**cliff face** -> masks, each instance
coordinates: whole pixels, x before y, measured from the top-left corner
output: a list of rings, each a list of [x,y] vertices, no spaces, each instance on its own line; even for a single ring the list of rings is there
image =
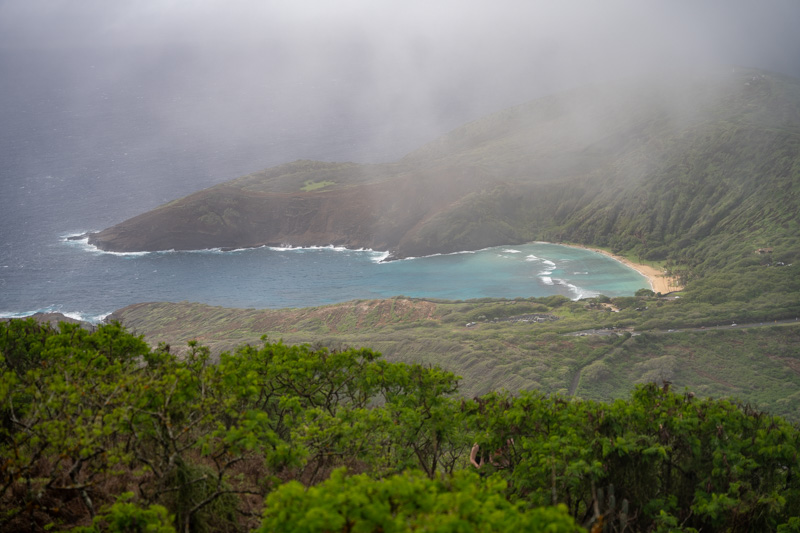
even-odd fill
[[[167,204],[90,236],[90,243],[111,251],[139,251],[250,247],[264,245],[335,245],[391,251],[396,258],[538,240],[570,240],[629,248],[642,245],[656,258],[671,254],[677,241],[693,235],[696,242],[718,231],[738,204],[763,214],[795,201],[799,170],[791,163],[800,157],[800,83],[753,71],[698,80],[693,78],[581,89],[531,102],[469,123],[391,164],[368,165],[298,161],[232,180]],[[796,214],[782,207],[777,231],[796,221]],[[760,195],[751,197],[748,191],[757,189]],[[725,216],[708,216],[723,209]]]

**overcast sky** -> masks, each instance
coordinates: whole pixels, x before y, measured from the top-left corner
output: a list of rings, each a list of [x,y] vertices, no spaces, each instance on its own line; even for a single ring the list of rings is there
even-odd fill
[[[295,159],[372,162],[393,160],[465,122],[553,92],[595,82],[684,69],[730,69],[731,65],[749,66],[800,77],[800,0],[485,0],[0,0],[0,183],[0,227],[12,227],[23,236],[53,212],[52,227],[61,228],[64,212],[47,205],[68,206],[87,228],[98,229],[209,185]]]
[[[293,51],[319,56],[348,42],[370,47],[380,60],[400,56],[433,62],[454,61],[458,64],[535,59],[548,68],[548,60],[580,57],[595,60],[604,57],[613,63],[660,61],[708,60],[766,62],[797,69],[799,1],[793,0],[745,0],[588,1],[362,0],[151,0],[122,1],[92,0],[1,0],[0,5],[0,39],[3,46],[36,47],[153,45],[157,46],[209,44],[268,52],[277,42]]]
[[[800,2],[794,0],[543,1],[405,0],[147,0],[125,1],[91,0],[0,0],[0,42],[3,47],[92,47],[149,46],[163,49],[176,46],[229,48],[250,59],[279,54],[309,63],[336,60],[335,54],[359,52],[362,61],[389,64],[427,76],[435,75],[429,70],[444,70],[443,75],[460,70],[516,68],[527,72],[541,70],[549,74],[577,70],[635,69],[644,67],[711,61],[764,67],[796,73],[800,68]]]
[[[181,100],[184,111],[164,108],[158,112],[166,131],[176,124],[201,130],[209,124],[250,135],[249,123],[276,119],[281,112],[311,123],[323,123],[334,114],[347,115],[351,121],[395,123],[389,142],[403,143],[404,130],[417,129],[420,139],[439,134],[465,120],[548,93],[586,83],[674,69],[749,66],[800,76],[800,0],[671,0],[665,1],[443,0],[0,0],[0,52],[22,55],[31,48],[69,58],[75,100],[92,88],[108,92],[117,87],[137,85],[144,77],[170,101]],[[80,62],[87,49],[113,58],[98,65],[94,55]]]

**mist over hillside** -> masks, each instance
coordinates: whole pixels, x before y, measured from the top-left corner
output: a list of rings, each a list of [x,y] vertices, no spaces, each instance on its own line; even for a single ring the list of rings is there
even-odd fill
[[[539,240],[576,242],[610,247],[654,260],[669,260],[695,267],[707,260],[706,241],[733,238],[755,249],[770,247],[794,257],[799,180],[796,161],[800,152],[800,83],[795,79],[755,70],[731,69],[697,75],[684,73],[608,84],[590,85],[516,106],[464,125],[392,163],[368,165],[298,161],[239,178],[180,199],[91,236],[90,241],[103,249],[123,251],[276,245],[340,245],[390,250],[396,258],[474,249]]]
[[[147,0],[133,4],[83,0],[68,3],[7,0],[0,5],[0,77],[3,144],[14,151],[3,156],[2,177],[11,185],[0,199],[0,221],[13,232],[49,230],[37,223],[66,192],[61,190],[51,199],[42,184],[24,183],[25,179],[50,175],[65,179],[65,187],[93,193],[70,198],[71,213],[84,216],[83,230],[104,228],[171,200],[241,175],[297,159],[368,162],[390,162],[463,123],[522,102],[577,87],[683,69],[702,71],[725,65],[746,65],[797,77],[800,39],[794,25],[800,14],[797,2],[782,0],[687,3],[630,1],[553,3],[505,1],[383,2],[257,2],[253,1],[188,3]],[[69,163],[63,176],[54,169],[51,158]],[[33,214],[26,218],[14,208],[24,202]],[[46,112],[48,119],[37,123],[36,111]],[[25,194],[38,185],[34,199]]]

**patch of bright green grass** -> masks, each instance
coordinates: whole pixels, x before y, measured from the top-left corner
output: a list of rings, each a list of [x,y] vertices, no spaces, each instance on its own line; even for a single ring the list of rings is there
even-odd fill
[[[331,185],[335,185],[335,181],[322,181],[306,180],[303,187],[301,189],[302,191],[307,192],[320,189],[331,186]]]

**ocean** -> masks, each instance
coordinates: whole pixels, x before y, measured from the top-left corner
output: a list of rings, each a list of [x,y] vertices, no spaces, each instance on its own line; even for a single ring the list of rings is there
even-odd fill
[[[242,250],[119,254],[102,252],[69,236],[97,231],[183,195],[247,173],[297,159],[371,162],[392,160],[472,117],[466,109],[442,106],[443,112],[415,132],[415,124],[402,114],[369,116],[352,111],[288,112],[286,106],[267,105],[271,100],[264,87],[237,95],[235,114],[229,106],[229,86],[212,84],[188,93],[171,87],[158,77],[150,79],[131,71],[110,79],[107,71],[121,60],[98,52],[57,57],[52,54],[2,52],[0,64],[0,317],[15,317],[46,311],[97,322],[113,311],[133,303],[153,301],[192,301],[223,306],[253,308],[306,307],[358,299],[404,296],[455,299],[563,295],[575,299],[595,295],[630,295],[649,284],[641,275],[610,258],[589,251],[543,243],[497,247],[480,251],[385,262],[385,251],[358,251],[327,247],[296,249],[259,248]],[[346,94],[349,88],[337,85],[335,90]]]

